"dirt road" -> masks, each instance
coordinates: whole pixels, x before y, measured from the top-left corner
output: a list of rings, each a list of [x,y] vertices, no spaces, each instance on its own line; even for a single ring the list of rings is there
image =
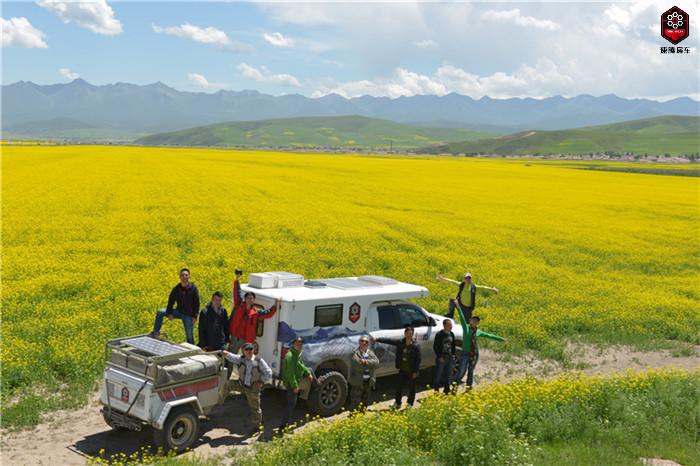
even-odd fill
[[[103,421],[98,402],[98,393],[87,406],[79,410],[55,412],[34,430],[16,433],[3,432],[2,465],[85,465],[88,456],[96,456],[104,449],[103,457],[107,458],[120,453],[129,456],[152,444],[153,433],[151,428],[144,428],[141,432],[123,431],[112,431]],[[256,440],[249,435],[252,426],[246,399],[241,395],[229,397],[224,405],[215,407],[208,419],[201,423],[200,438],[194,445],[193,450],[198,455],[225,455],[233,448],[244,448]],[[700,345],[695,347],[695,355],[686,357],[674,357],[667,351],[641,353],[622,348],[611,348],[603,350],[585,346],[571,346],[574,362],[582,361],[590,365],[584,372],[605,374],[630,369],[643,370],[647,367],[677,367],[691,370],[699,366]],[[527,373],[537,376],[551,376],[562,372],[562,368],[553,363],[533,360],[499,361],[499,356],[484,348],[476,370],[476,383],[483,384],[496,380],[505,380],[518,377]],[[278,426],[286,401],[285,392],[276,390],[266,390],[262,396],[263,422],[266,427],[262,442]],[[380,379],[372,398],[374,405],[369,409],[383,409],[391,404],[395,376]],[[426,385],[431,383],[432,370],[426,370],[419,379],[419,398],[428,394]],[[299,401],[292,421],[305,421],[305,402]]]

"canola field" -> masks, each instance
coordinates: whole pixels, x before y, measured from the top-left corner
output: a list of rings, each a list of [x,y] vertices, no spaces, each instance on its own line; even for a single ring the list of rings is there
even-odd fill
[[[164,307],[181,267],[188,267],[205,305],[214,290],[230,294],[235,267],[247,272],[284,271],[303,274],[307,279],[374,274],[427,286],[432,297],[418,302],[431,312],[443,313],[456,288],[435,280],[436,273],[455,279],[470,270],[475,283],[499,288],[500,294],[478,294],[476,310],[486,331],[509,337],[509,345],[556,356],[569,338],[632,343],[671,340],[699,343],[700,313],[699,183],[697,178],[576,170],[576,162],[551,165],[522,160],[289,153],[224,150],[91,146],[2,147],[2,330],[2,375],[3,411],[40,385],[55,383],[57,393],[78,381],[94,381],[100,374],[106,339],[151,331],[156,308]],[[181,323],[165,324],[164,330],[185,341]]]

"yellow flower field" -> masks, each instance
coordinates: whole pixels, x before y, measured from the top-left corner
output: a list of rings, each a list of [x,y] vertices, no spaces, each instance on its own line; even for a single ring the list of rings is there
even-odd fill
[[[528,349],[556,350],[567,337],[581,335],[600,341],[654,341],[664,339],[699,342],[699,187],[697,178],[573,170],[577,163],[539,164],[522,160],[285,153],[247,151],[96,146],[2,146],[2,384],[4,391],[26,386],[35,380],[73,381],[99,375],[105,339],[151,331],[155,309],[164,306],[181,267],[188,267],[205,303],[215,290],[230,291],[236,266],[250,272],[285,270],[311,278],[378,274],[427,286],[433,295],[419,304],[441,314],[456,289],[433,278],[438,273],[453,279],[470,270],[476,283],[499,288],[499,295],[478,295],[477,314],[482,315],[482,327]],[[176,322],[163,328],[184,341],[183,327]]]

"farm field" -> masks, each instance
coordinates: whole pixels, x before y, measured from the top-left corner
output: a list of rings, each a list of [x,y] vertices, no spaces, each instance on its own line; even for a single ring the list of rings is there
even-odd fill
[[[115,336],[148,332],[152,327],[155,309],[162,307],[181,267],[188,266],[205,302],[214,290],[230,291],[236,266],[248,272],[283,270],[302,274],[307,278],[377,274],[427,286],[432,296],[418,303],[439,314],[455,289],[434,279],[438,272],[452,279],[469,270],[475,283],[498,287],[499,295],[479,295],[477,303],[484,330],[510,338],[500,351],[567,361],[566,344],[573,339],[605,344],[622,343],[649,349],[664,347],[686,348],[698,343],[699,311],[698,178],[576,170],[576,162],[541,163],[513,160],[284,153],[224,150],[86,146],[4,147],[2,156],[2,379],[4,427],[36,424],[41,409],[53,409],[86,398],[101,370],[104,340]],[[166,324],[176,339],[185,340],[181,325]]]

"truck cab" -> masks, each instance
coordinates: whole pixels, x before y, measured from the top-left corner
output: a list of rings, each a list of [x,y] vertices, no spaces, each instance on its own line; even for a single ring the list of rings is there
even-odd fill
[[[281,374],[282,361],[291,341],[297,337],[303,337],[305,342],[301,360],[315,373],[319,383],[308,395],[307,402],[312,411],[325,416],[335,414],[341,410],[347,396],[351,354],[358,344],[361,335],[397,339],[403,338],[404,327],[411,326],[415,328],[414,338],[421,346],[423,368],[432,367],[435,362],[432,345],[436,334],[443,329],[442,322],[446,317],[433,314],[409,300],[429,297],[426,287],[400,282],[391,278],[372,275],[307,280],[301,275],[285,272],[250,273],[248,283],[241,286],[243,292],[252,291],[256,296],[255,305],[260,308],[270,307],[277,298],[281,301],[275,316],[258,322],[255,345],[257,353],[271,366],[276,386],[282,389]],[[394,366],[395,346],[377,343],[372,346],[381,363],[375,372],[378,377],[394,374],[398,371]],[[462,341],[461,328],[454,326],[455,340]]]

